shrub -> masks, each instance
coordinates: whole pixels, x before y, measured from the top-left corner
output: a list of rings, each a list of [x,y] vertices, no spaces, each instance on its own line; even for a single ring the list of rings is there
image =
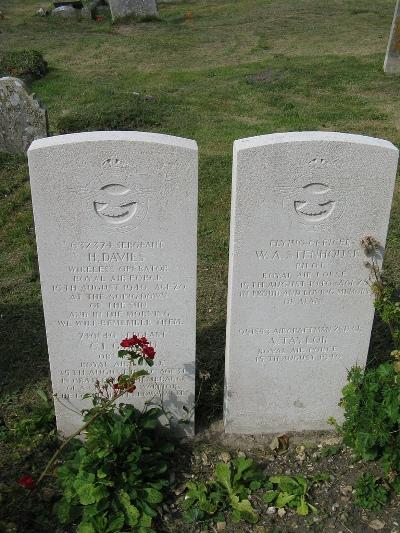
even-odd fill
[[[400,471],[400,353],[398,349],[400,337],[400,304],[397,300],[396,291],[384,277],[381,272],[376,259],[381,245],[372,237],[367,237],[362,241],[366,254],[371,260],[365,264],[370,270],[371,287],[375,296],[375,308],[382,321],[389,326],[395,350],[391,352],[392,359],[374,368],[370,368],[365,371],[358,367],[353,367],[348,373],[348,383],[343,389],[340,404],[344,409],[344,423],[338,429],[342,432],[344,443],[353,448],[358,456],[367,460],[380,460],[385,472],[390,475],[392,482]]]
[[[0,51],[0,75],[5,76],[13,76],[28,81],[41,78],[48,72],[47,63],[40,52],[32,49],[20,49],[22,50]]]
[[[56,511],[61,524],[79,523],[77,533],[100,533],[124,531],[151,532],[153,520],[157,515],[157,510],[164,497],[165,491],[169,484],[168,480],[171,454],[175,447],[166,438],[166,434],[161,432],[157,422],[162,410],[154,408],[142,413],[129,404],[121,404],[117,412],[111,411],[101,414],[88,428],[85,442],[78,444],[68,460],[56,471],[63,491],[63,497],[56,505]],[[87,416],[91,416],[90,410]]]
[[[363,474],[358,478],[355,489],[355,501],[358,506],[377,512],[387,503],[389,492],[387,488],[380,482],[379,478],[375,478],[372,474]]]
[[[386,472],[395,471],[400,471],[400,400],[400,379],[393,363],[387,362],[374,369],[367,369],[364,374],[360,367],[351,368],[348,375],[348,383],[342,391],[343,396],[340,404],[345,410],[345,419],[341,429],[343,435],[344,443],[353,448],[359,457],[369,460],[380,459]]]
[[[85,394],[83,398],[92,398],[92,407],[85,412],[83,425],[60,445],[37,481],[38,486],[61,452],[68,444],[72,445],[71,454],[57,472],[63,495],[54,508],[62,524],[78,524],[77,533],[116,533],[122,531],[152,532],[153,521],[157,514],[159,504],[163,501],[165,489],[169,484],[169,458],[175,447],[168,437],[168,430],[161,427],[158,419],[166,413],[160,407],[147,408],[142,412],[129,404],[121,404],[115,409],[122,396],[135,393],[137,381],[150,373],[141,366],[153,366],[156,352],[146,338],[135,336],[121,340],[118,357],[129,363],[128,373],[121,374],[116,378],[110,377],[102,384],[96,379],[94,392]],[[73,438],[85,432],[84,443]]]

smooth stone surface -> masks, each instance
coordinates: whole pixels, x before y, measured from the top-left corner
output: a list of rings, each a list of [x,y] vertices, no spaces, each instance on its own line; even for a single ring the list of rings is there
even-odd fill
[[[23,82],[19,79],[11,77],[4,77],[0,79],[0,151],[12,153],[26,152],[33,140],[47,136],[47,112],[27,89]]]
[[[65,5],[65,6],[56,7],[51,11],[51,15],[54,16],[62,18],[80,18],[80,10],[73,7],[69,5]]]
[[[385,244],[399,151],[390,142],[357,135],[323,132],[304,132],[269,135],[238,140],[234,145],[226,359],[226,381],[224,419],[226,431],[232,433],[269,433],[291,431],[332,429],[326,422],[331,415],[341,420],[342,412],[338,405],[349,367],[357,364],[365,366],[374,311],[371,290],[367,283],[369,271],[365,266],[366,257],[360,241],[369,234]]]
[[[397,0],[394,13],[390,34],[385,58],[384,65],[384,72],[388,74],[396,74],[400,73],[400,0]]]
[[[113,21],[126,17],[132,16],[139,19],[149,17],[159,17],[156,0],[108,0]]]
[[[134,395],[129,395],[138,408],[151,399],[158,403],[163,395],[165,407],[178,418],[184,416],[183,406],[193,408],[195,391],[195,330],[197,207],[197,144],[191,140],[151,133],[129,132],[96,132],[60,136],[34,142],[28,153],[42,292],[53,389],[62,403],[55,401],[58,429],[67,436],[78,428],[82,417],[66,408],[71,407],[78,412],[90,404],[81,398],[85,392],[93,390],[95,380],[103,381],[110,376],[116,377],[125,370],[117,356],[120,340],[133,334],[147,337],[158,353],[150,375],[138,384]],[[193,424],[184,427],[190,435],[193,431]]]

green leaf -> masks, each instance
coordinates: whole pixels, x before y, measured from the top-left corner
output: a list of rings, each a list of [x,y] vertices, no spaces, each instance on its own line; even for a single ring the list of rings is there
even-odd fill
[[[85,522],[80,524],[77,529],[77,533],[96,533],[95,529],[91,523],[89,523]]]
[[[48,398],[46,394],[42,389],[38,388],[37,390],[36,388],[36,393],[42,401],[44,403],[47,405],[49,402]]]
[[[183,516],[184,520],[188,523],[194,523],[203,519],[204,515],[204,513],[197,507],[193,507],[189,509],[183,514]]]
[[[215,471],[215,478],[218,483],[225,488],[229,495],[233,493],[230,477],[231,479],[231,475],[230,464],[221,462],[217,463]]]
[[[302,494],[305,495],[307,491],[308,487],[308,483],[305,477],[301,475],[297,475],[295,478],[300,487],[302,487]]]
[[[97,472],[97,476],[99,479],[103,479],[107,477],[107,475],[102,469],[98,469]]]
[[[318,514],[318,509],[314,506],[311,504],[307,502],[308,507],[311,509],[314,514]]]
[[[106,528],[106,533],[119,533],[123,527],[124,526],[125,518],[123,513],[118,513],[118,514],[108,525],[107,530]]]
[[[256,480],[250,482],[249,488],[253,491],[258,490],[260,487],[261,489],[261,482]]]
[[[157,504],[162,502],[163,498],[163,496],[161,492],[153,488],[147,488],[145,489],[146,495],[146,500],[151,504]]]
[[[108,494],[105,488],[100,486],[96,486],[90,483],[79,482],[74,484],[80,503],[85,506],[87,505],[91,505],[100,501],[104,497]]]
[[[54,509],[61,524],[67,524],[70,518],[70,514],[71,506],[67,499],[63,498],[62,499],[58,501],[55,505]]]
[[[275,500],[279,493],[278,491],[270,490],[272,491],[268,491],[262,495],[262,498],[264,502],[269,503],[273,502]]]
[[[138,525],[139,521],[140,513],[138,509],[131,503],[129,495],[125,491],[121,490],[119,494],[119,500],[125,512],[127,520],[129,526],[134,526]]]
[[[145,513],[143,513],[140,519],[139,525],[143,527],[147,528],[151,527],[152,521],[152,517],[148,515]]]
[[[239,498],[236,496],[232,496],[230,500],[231,502],[232,508],[240,513],[240,517],[246,521],[253,524],[258,523],[259,517],[252,507],[250,501],[246,499],[239,501]]]
[[[142,427],[146,429],[153,429],[157,427],[158,425],[158,420],[154,418],[146,418],[142,423]]]
[[[296,511],[298,515],[303,516],[307,516],[309,512],[308,505],[305,501],[306,500],[302,497],[299,505],[297,506]]]
[[[280,492],[275,502],[275,507],[280,508],[282,508],[286,505],[296,497],[295,495],[284,492]]]

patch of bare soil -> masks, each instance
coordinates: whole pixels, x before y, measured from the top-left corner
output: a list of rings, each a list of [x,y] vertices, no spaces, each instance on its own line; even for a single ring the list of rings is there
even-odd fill
[[[356,480],[362,473],[369,472],[377,476],[383,475],[376,463],[356,460],[351,450],[343,445],[339,436],[331,432],[318,432],[296,433],[282,436],[266,435],[245,436],[241,435],[225,435],[220,423],[209,430],[200,434],[182,456],[177,459],[178,472],[176,476],[175,496],[165,508],[165,513],[160,531],[196,533],[224,531],[228,533],[244,532],[267,533],[313,531],[347,533],[367,533],[375,531],[386,533],[400,533],[400,498],[393,494],[388,505],[377,514],[360,508],[354,502],[354,488]],[[256,491],[251,497],[252,505],[260,516],[259,522],[255,525],[247,524],[243,521],[238,524],[229,522],[216,524],[205,522],[189,525],[183,521],[180,505],[184,498],[185,484],[189,481],[200,481],[210,479],[215,469],[215,464],[221,461],[226,462],[242,454],[252,458],[260,464],[266,476],[285,474],[290,475],[301,474],[310,478],[319,474],[329,474],[329,480],[312,484],[309,501],[318,509],[318,514],[311,514],[305,517],[297,515],[294,509],[285,508],[286,513],[271,510]]]

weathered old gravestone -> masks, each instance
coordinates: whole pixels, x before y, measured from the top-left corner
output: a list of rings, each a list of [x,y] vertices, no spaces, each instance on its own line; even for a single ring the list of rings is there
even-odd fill
[[[388,74],[395,74],[400,73],[400,0],[397,0],[391,29],[384,64],[384,72]]]
[[[0,151],[14,153],[25,152],[34,139],[42,138],[47,136],[47,116],[46,111],[40,104],[27,90],[23,82],[19,79],[11,77],[0,78]]]
[[[374,311],[371,292],[367,283],[369,272],[365,265],[366,257],[360,242],[365,236],[374,236],[384,247],[399,151],[388,141],[355,135],[322,132],[306,132],[269,135],[235,141],[234,150],[226,360],[225,427],[227,432],[254,433],[327,429],[327,417],[341,415],[338,403],[348,370],[353,364],[365,365]]]
[[[117,356],[120,340],[133,334],[147,337],[158,353],[150,374],[138,386],[133,398],[135,405],[141,407],[144,401],[163,399],[165,407],[180,419],[184,415],[183,406],[192,409],[194,401],[197,184],[197,146],[194,141],[164,135],[133,132],[97,132],[60,136],[34,142],[28,152],[42,291],[53,389],[60,401],[55,401],[58,428],[67,435],[76,430],[80,422],[79,411],[90,404],[81,398],[85,392],[93,389],[95,380],[102,382],[108,377],[123,374],[122,361]],[[185,427],[189,433],[194,429],[192,424]]]
[[[159,17],[156,0],[108,0],[111,12],[112,18],[114,21],[122,18],[131,16],[140,19],[144,19],[148,17]]]

